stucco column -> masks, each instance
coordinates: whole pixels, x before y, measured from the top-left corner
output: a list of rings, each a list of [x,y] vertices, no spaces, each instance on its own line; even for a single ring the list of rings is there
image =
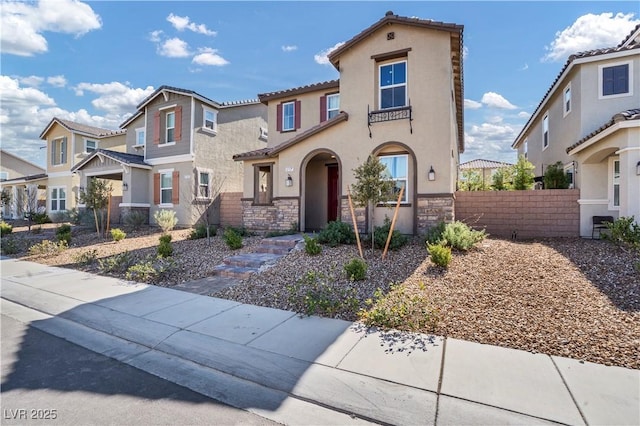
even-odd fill
[[[18,189],[16,185],[14,185],[13,187],[12,185],[11,204],[11,218],[16,219],[18,214],[18,202],[19,204],[18,195]]]
[[[618,151],[620,164],[620,208],[619,213],[620,217],[634,216],[637,223],[640,223],[640,177],[637,173],[637,168],[640,161],[640,146],[624,148]]]

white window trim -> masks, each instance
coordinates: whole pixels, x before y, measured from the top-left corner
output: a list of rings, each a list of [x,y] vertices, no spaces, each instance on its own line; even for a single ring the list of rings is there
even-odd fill
[[[406,180],[405,189],[403,195],[403,199],[401,200],[401,204],[409,204],[409,192],[410,188],[409,175],[409,154],[397,154],[389,155],[379,154],[377,158],[391,158],[404,157],[406,161],[406,165],[407,175],[404,179],[399,179],[393,178],[391,179],[395,181],[400,180]],[[396,198],[383,204],[393,204],[397,203],[397,196]]]
[[[5,171],[1,171],[0,174],[0,180],[8,180],[9,178],[9,172]]]
[[[49,192],[48,207],[50,212],[61,212],[69,210],[67,208],[63,209],[60,209],[60,200],[64,200],[65,202],[65,207],[67,207],[67,191],[66,186],[53,186],[49,188]],[[57,202],[57,209],[55,209],[55,210],[51,208],[51,203],[54,199],[52,194],[54,189],[58,190],[57,191],[58,195],[55,199]],[[60,189],[63,189],[65,193],[65,197],[64,198],[60,198]]]
[[[160,188],[159,186],[160,195],[159,193],[160,198],[160,202],[158,206],[161,208],[173,208],[174,204],[172,203],[162,203],[162,175],[165,174],[169,174],[171,177],[171,182],[172,200],[173,198],[173,174],[174,170],[173,168],[171,169],[166,169],[158,170],[158,172],[160,176]]]
[[[89,153],[87,145],[88,141],[95,142],[95,148],[93,152],[98,150],[99,146],[99,141],[94,139],[83,138],[84,146],[84,154],[89,154]]]
[[[598,99],[602,100],[605,99],[614,99],[616,98],[633,96],[633,61],[629,60],[625,61],[603,64],[598,66]],[[603,72],[604,68],[613,67],[628,64],[629,68],[628,81],[629,92],[625,93],[609,95],[603,95]]]
[[[289,101],[291,102],[286,102],[282,103],[282,115],[281,119],[282,119],[281,127],[283,132],[296,130],[295,129],[296,115],[296,110],[295,106],[296,102],[294,101]],[[285,125],[286,122],[285,117],[286,117],[285,112],[285,108],[287,105],[291,105],[293,110],[293,114],[292,127],[290,128],[286,128]]]
[[[197,178],[197,190],[195,196],[196,200],[211,200],[211,180],[213,176],[213,170],[204,168],[196,168]],[[208,197],[204,197],[200,196],[200,185],[201,187],[200,174],[202,173],[207,173],[209,176],[208,188],[208,192],[209,196]]]
[[[524,158],[527,159],[528,159],[528,138],[525,138],[523,145],[524,149],[523,150]]]
[[[542,151],[547,150],[550,145],[550,137],[549,112],[547,111],[543,116],[543,118],[541,122],[542,140],[541,139],[542,145]],[[547,131],[546,129],[547,137],[547,143],[545,147],[545,120],[546,118],[547,126]]]
[[[175,144],[175,140],[169,140],[169,136],[168,135],[170,130],[172,129],[174,133],[174,139],[175,137],[175,128],[176,122],[175,110],[173,111],[168,111],[165,115],[165,144],[161,143],[158,145],[166,145]],[[168,118],[172,113],[173,115],[173,121],[174,119],[173,127],[168,127]]]
[[[570,114],[572,110],[573,102],[573,93],[571,87],[571,82],[569,82],[565,87],[562,93],[562,100],[563,118]],[[568,89],[569,93],[569,108],[567,111],[566,106],[566,100],[565,96]]]
[[[52,144],[52,148],[55,154],[56,149],[56,145],[60,144],[60,151],[58,156],[57,157],[57,162],[52,163],[52,166],[61,166],[67,163],[66,159],[65,157],[65,161],[62,161],[62,145],[64,141],[65,143],[65,137],[61,137],[53,139]],[[65,153],[68,154],[68,141],[67,139],[67,145]],[[49,161],[51,160],[49,157]]]
[[[136,135],[135,143],[134,146],[133,144],[134,148],[139,147],[144,147],[146,143],[146,130],[144,127],[140,127],[135,129]],[[145,137],[144,136],[145,143],[141,144],[138,143],[140,133],[143,133]]]
[[[380,64],[378,67],[378,103],[379,109],[388,109],[406,107],[408,104],[408,64],[407,60],[400,60],[402,61],[397,61]],[[396,106],[385,108],[382,107],[382,93],[383,87],[381,83],[381,71],[383,67],[387,66],[391,66],[399,63],[405,63],[405,82],[401,84],[392,84],[384,87],[384,89],[387,89],[404,86],[405,88],[405,105],[401,106]]]
[[[331,111],[335,111],[339,114],[340,108],[339,104],[340,100],[340,94],[338,93],[334,93],[332,94],[326,95],[326,118],[330,120],[330,113]],[[338,104],[337,108],[329,109],[330,104],[329,99],[331,98],[335,98],[337,97],[338,99]]]
[[[608,188],[608,209],[612,211],[619,211],[621,206],[614,206],[614,184],[613,180],[614,166],[614,161],[620,161],[620,156],[613,156],[609,158],[608,165],[608,176],[607,180]],[[620,183],[617,184],[620,185]]]
[[[574,181],[569,183],[569,189],[573,189],[575,188],[576,180],[576,169],[573,161],[568,163],[564,164],[563,169],[565,175],[570,171],[572,175],[572,179]]]
[[[203,107],[203,117],[202,130],[213,134],[217,134],[218,129],[218,125],[217,120],[218,113],[216,110],[209,108]],[[206,116],[207,112],[213,113],[214,117],[213,124],[213,129],[206,127]]]
[[[259,138],[260,140],[267,141],[268,139],[268,131],[266,128],[262,127],[260,127],[260,131]]]

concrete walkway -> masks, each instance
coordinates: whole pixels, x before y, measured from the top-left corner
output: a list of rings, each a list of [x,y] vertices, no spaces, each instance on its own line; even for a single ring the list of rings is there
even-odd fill
[[[2,282],[1,293],[1,314],[214,398],[284,424],[350,424],[355,423],[422,424],[640,424],[640,371],[580,362],[575,360],[433,336],[365,329],[361,324],[316,317],[300,317],[291,312],[247,305],[165,288],[132,283],[28,262],[4,259],[0,262]]]

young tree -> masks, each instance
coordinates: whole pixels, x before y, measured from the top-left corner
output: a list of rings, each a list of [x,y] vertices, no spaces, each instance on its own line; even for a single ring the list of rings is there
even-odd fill
[[[522,155],[520,155],[517,163],[513,167],[512,171],[513,177],[513,189],[518,190],[525,190],[532,189],[534,181],[534,172],[535,166],[531,163]]]
[[[508,190],[511,184],[511,170],[507,167],[501,167],[496,170],[492,177],[492,184],[491,186],[493,190]]]
[[[479,191],[484,189],[481,179],[480,173],[477,170],[467,169],[462,171],[462,175],[459,184],[461,190],[466,191]]]
[[[569,186],[569,181],[564,169],[563,163],[559,161],[552,165],[549,165],[545,171],[544,176],[544,189],[567,189]]]
[[[192,206],[197,219],[196,223],[206,227],[207,243],[210,243],[210,228],[214,223],[215,211],[220,202],[219,197],[221,193],[225,178],[220,176],[208,173],[208,186],[200,185],[198,179],[195,180],[195,193],[190,193],[191,187],[185,186],[184,192],[180,195],[186,199],[193,199]]]
[[[369,212],[372,247],[372,252],[375,246],[374,229],[374,207],[379,203],[390,201],[393,197],[393,193],[395,186],[384,164],[375,155],[370,155],[366,161],[354,170],[354,174],[357,182],[351,186],[351,190],[353,199],[358,206],[368,208]]]
[[[106,233],[106,211],[108,207],[109,197],[113,189],[111,184],[106,180],[97,178],[89,179],[87,186],[83,192],[81,192],[79,198],[81,203],[86,205],[86,208],[93,210],[96,228],[99,237],[104,238]]]

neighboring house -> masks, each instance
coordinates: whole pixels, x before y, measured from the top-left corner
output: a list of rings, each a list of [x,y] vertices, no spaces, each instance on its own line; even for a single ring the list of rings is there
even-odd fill
[[[10,197],[10,201],[2,206],[2,218],[9,219],[17,219],[22,218],[25,212],[31,209],[44,205],[46,198],[46,182],[47,178],[45,169],[21,158],[5,150],[0,150],[0,190],[7,193]],[[26,205],[30,201],[34,201],[34,205],[30,206]]]
[[[504,168],[508,168],[513,166],[513,164],[509,163],[490,160],[478,159],[459,164],[460,176],[460,180],[465,180],[461,172],[470,171],[477,172],[480,178],[481,183],[484,188],[491,186],[493,177],[497,170]]]
[[[592,216],[635,216],[637,221],[640,217],[640,86],[640,24],[617,47],[594,50],[571,55],[512,146],[534,164],[537,177],[543,176],[546,167],[559,161],[563,163],[572,185],[580,190],[580,236],[592,236]]]
[[[122,152],[99,149],[73,168],[80,176],[84,186],[89,178],[98,177],[122,183],[122,198],[114,201],[118,203],[119,216],[123,217],[132,211],[140,211],[153,222],[153,216],[158,210],[169,209],[176,212],[179,226],[192,226],[205,214],[210,214],[210,223],[220,223],[219,193],[236,192],[239,206],[244,169],[231,158],[238,152],[261,148],[266,145],[266,107],[256,100],[226,103],[219,103],[190,90],[167,86],[161,86],[138,105],[136,113],[120,126],[126,130],[126,145]]]
[[[46,210],[50,217],[62,213],[78,208],[79,197],[81,189],[80,179],[78,175],[73,173],[72,169],[84,159],[100,149],[123,151],[125,144],[125,131],[104,129],[54,117],[39,137],[47,142],[47,164],[46,168],[47,180],[47,205]],[[114,189],[114,194],[121,194],[121,188],[117,185]]]
[[[364,162],[369,155],[376,155],[385,164],[398,189],[402,186],[405,190],[397,221],[397,229],[406,234],[420,233],[440,221],[452,221],[454,216],[453,205],[459,155],[464,150],[462,66],[462,26],[414,18],[399,17],[388,11],[386,16],[329,54],[330,63],[341,73],[338,80],[259,95],[260,100],[269,107],[269,140],[266,148],[236,155],[235,159],[244,163],[245,174],[243,206],[243,222],[248,229],[289,229],[294,222],[304,231],[321,229],[330,221],[338,219],[352,223],[346,192],[355,181],[353,170]],[[379,205],[375,212],[376,223],[381,223],[386,215],[393,216],[393,210]],[[358,228],[366,229],[368,217],[362,209],[358,209]]]

